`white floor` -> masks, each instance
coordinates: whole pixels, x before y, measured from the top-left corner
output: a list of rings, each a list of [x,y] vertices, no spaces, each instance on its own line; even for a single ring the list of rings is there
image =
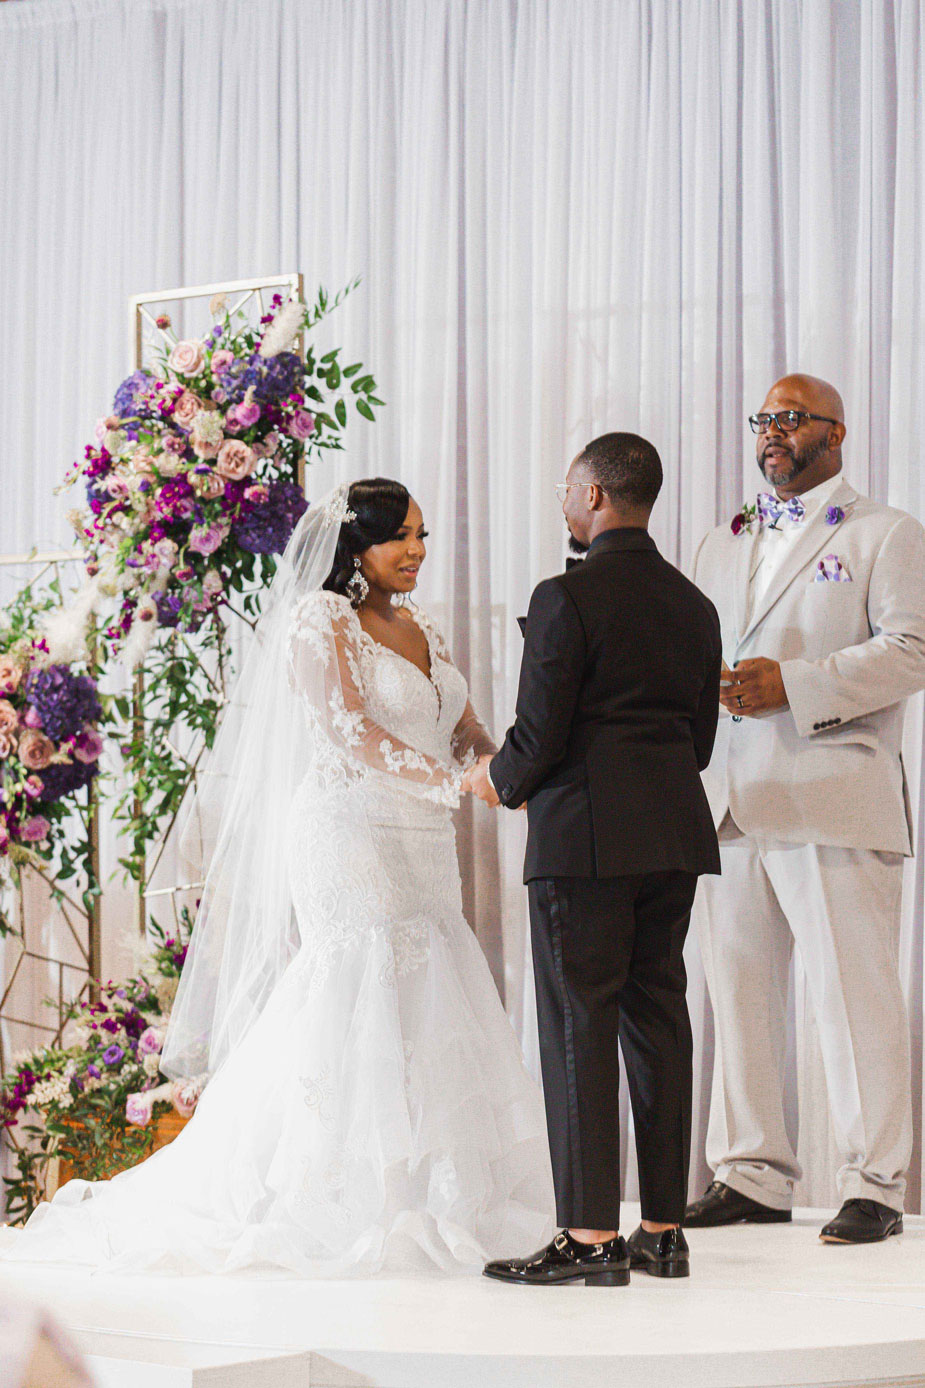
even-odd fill
[[[101,1388],[365,1388],[629,1388],[769,1388],[784,1385],[925,1385],[925,1219],[907,1219],[905,1235],[868,1248],[821,1245],[817,1236],[826,1212],[801,1211],[791,1226],[746,1226],[689,1233],[694,1275],[672,1283],[634,1274],[630,1288],[514,1288],[479,1278],[432,1281],[302,1282],[215,1278],[110,1278],[39,1264],[0,1265],[0,1293],[4,1282],[51,1306],[87,1352]],[[624,1229],[634,1228],[637,1211],[627,1208]]]

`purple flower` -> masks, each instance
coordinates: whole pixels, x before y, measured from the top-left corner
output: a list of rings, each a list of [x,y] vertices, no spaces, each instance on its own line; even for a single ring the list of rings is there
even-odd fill
[[[739,513],[731,520],[731,528],[733,535],[738,535],[741,531],[745,523],[745,519],[743,513]]]
[[[253,390],[252,399],[262,405],[279,401],[296,391],[302,384],[304,376],[304,366],[298,354],[291,352],[283,352],[269,358],[262,358],[256,351],[248,360],[235,360],[220,376],[221,388],[225,391],[227,400],[236,403],[242,400],[249,389]]]
[[[87,1067],[87,1074],[93,1078],[98,1079],[101,1075],[100,1069],[94,1064],[90,1063]]]
[[[270,484],[267,500],[255,504],[244,513],[233,529],[234,537],[241,548],[254,553],[282,553],[298,520],[307,508],[305,497],[297,484],[289,481],[278,481]]]
[[[43,784],[38,798],[41,803],[53,802],[91,784],[99,769],[97,762],[87,764],[76,760],[68,763],[53,764],[43,769],[41,777]]]
[[[842,508],[837,506],[829,506],[826,512],[826,523],[833,526],[839,523],[844,517],[844,512]]]
[[[124,380],[117,389],[114,399],[114,414],[124,417],[141,414],[144,409],[143,397],[152,384],[153,379],[146,371],[138,370]]]
[[[55,741],[77,734],[85,724],[97,722],[102,715],[94,681],[87,675],[74,675],[67,665],[52,665],[44,669],[36,671],[27,679],[26,694],[38,712],[45,732]]]
[[[124,1058],[124,1051],[122,1047],[117,1044],[113,1044],[106,1049],[102,1055],[102,1059],[107,1066],[112,1067],[118,1064]]]
[[[103,1029],[113,1034],[119,1031],[120,1028],[119,1023],[112,1018],[106,1018],[101,1024]]]

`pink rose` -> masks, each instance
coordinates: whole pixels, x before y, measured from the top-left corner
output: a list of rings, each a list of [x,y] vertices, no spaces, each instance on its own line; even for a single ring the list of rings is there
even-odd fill
[[[188,547],[192,552],[207,555],[214,553],[220,546],[226,537],[227,529],[216,522],[206,527],[196,527],[191,530],[189,539]]]
[[[213,374],[218,375],[223,372],[231,365],[234,360],[234,353],[226,349],[219,349],[213,353],[211,360],[211,367]]]
[[[196,376],[201,370],[204,363],[204,352],[202,342],[197,340],[181,340],[174,347],[168,359],[168,364],[176,374],[189,377]]]
[[[20,831],[20,838],[25,842],[40,842],[46,839],[50,830],[50,822],[43,816],[37,815],[29,818],[22,825]]]
[[[291,437],[301,441],[309,437],[315,430],[315,419],[307,410],[297,409],[294,413],[289,423],[288,431]]]
[[[183,429],[190,429],[195,418],[202,408],[202,401],[192,391],[184,390],[177,401],[174,411],[174,421]]]
[[[129,1095],[126,1104],[126,1118],[129,1123],[138,1126],[147,1126],[152,1116],[153,1103],[149,1095],[143,1092]]]
[[[256,484],[247,487],[244,492],[244,496],[247,501],[258,503],[265,503],[269,498],[269,490],[267,486],[260,484]]]
[[[44,783],[40,777],[31,773],[26,779],[24,786],[25,791],[28,797],[32,799],[37,798],[41,793],[44,788]]]
[[[225,486],[225,481],[213,471],[200,472],[198,470],[189,475],[190,482],[199,496],[207,500],[211,500],[224,494]]]
[[[154,544],[154,551],[161,566],[169,568],[174,565],[178,556],[178,545],[171,538],[163,538]]]
[[[216,569],[209,569],[204,576],[202,585],[204,594],[208,597],[212,598],[216,597],[224,591],[224,582],[221,574]]]
[[[240,440],[230,439],[224,443],[217,456],[216,469],[219,474],[231,480],[241,480],[252,472],[257,461],[252,449]]]
[[[11,733],[7,732],[0,732],[0,762],[11,756],[16,746],[15,739]]]
[[[18,747],[19,757],[29,771],[40,771],[46,768],[50,763],[55,751],[54,744],[42,733],[35,729],[30,728],[20,736]]]
[[[156,461],[153,455],[147,450],[139,449],[131,456],[132,467],[135,473],[140,477],[153,478]]]
[[[236,422],[243,428],[249,428],[259,420],[262,412],[260,406],[256,403],[243,401],[230,412],[234,414]]]
[[[267,434],[263,440],[255,441],[252,446],[256,455],[261,458],[268,458],[273,456],[277,451],[279,444],[279,436],[274,430]]]
[[[140,1035],[138,1045],[139,1053],[143,1055],[160,1053],[163,1047],[164,1032],[154,1027],[149,1027]]]
[[[18,723],[18,716],[16,711],[12,704],[6,699],[0,699],[0,732],[11,733],[16,730]]]
[[[192,1116],[197,1106],[203,1087],[202,1081],[198,1079],[189,1079],[175,1082],[172,1087],[172,1101],[175,1109],[181,1117],[188,1118]]]
[[[8,655],[0,655],[0,695],[14,693],[19,686],[22,676],[22,667]]]
[[[115,499],[123,499],[129,495],[129,486],[125,479],[117,474],[113,473],[106,480],[104,485],[109,496]]]
[[[40,715],[33,705],[29,705],[22,717],[22,721],[24,726],[35,729],[41,729],[42,725]]]
[[[88,765],[98,760],[103,750],[103,739],[97,730],[89,726],[85,726],[77,735],[75,739],[73,753],[74,757],[83,764]]]

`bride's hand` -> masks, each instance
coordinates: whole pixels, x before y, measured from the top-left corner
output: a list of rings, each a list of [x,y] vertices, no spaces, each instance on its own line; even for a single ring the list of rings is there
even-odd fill
[[[492,758],[491,754],[485,754],[464,773],[461,783],[461,790],[465,792],[471,792],[491,807],[495,807],[500,804],[500,800],[488,773],[488,767]]]

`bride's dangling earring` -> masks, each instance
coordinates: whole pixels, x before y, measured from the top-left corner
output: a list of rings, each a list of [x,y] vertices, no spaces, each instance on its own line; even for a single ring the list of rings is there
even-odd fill
[[[355,572],[346,585],[348,597],[353,607],[358,608],[369,594],[369,585],[361,571],[361,561],[358,555],[353,558]]]

